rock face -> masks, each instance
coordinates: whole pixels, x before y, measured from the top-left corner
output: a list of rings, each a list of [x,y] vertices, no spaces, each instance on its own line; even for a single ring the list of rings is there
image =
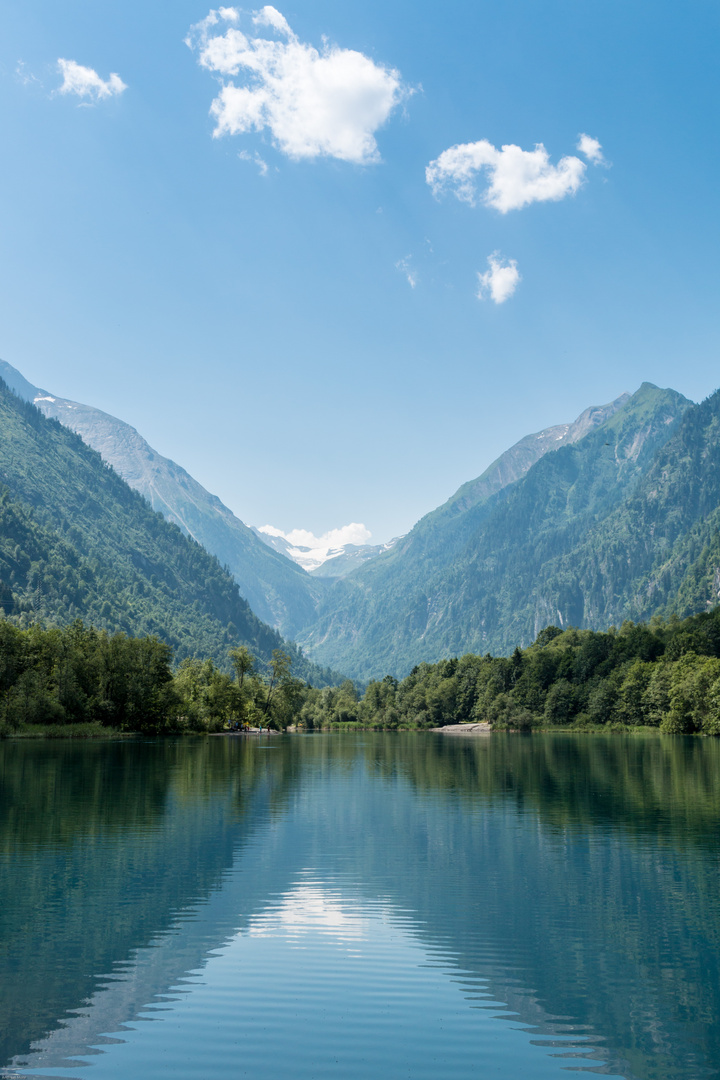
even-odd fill
[[[241,592],[257,615],[286,636],[294,637],[299,629],[313,621],[323,582],[315,582],[300,567],[266,545],[215,496],[211,494],[180,466],[156,452],[133,427],[98,409],[59,397],[32,385],[12,366],[0,360],[0,375],[18,396],[34,403],[48,417],[55,419],[75,432],[104,458],[128,484],[143,495],[153,507],[218,558],[221,564],[229,567]]]

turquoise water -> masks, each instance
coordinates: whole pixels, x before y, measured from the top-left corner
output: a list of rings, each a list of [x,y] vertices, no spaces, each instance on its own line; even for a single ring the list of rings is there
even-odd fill
[[[184,1078],[408,1078],[548,1080],[576,1071],[661,1080],[720,1077],[720,742],[653,735],[647,737],[547,735],[452,739],[423,734],[238,738],[106,743],[6,742],[0,746],[0,1064],[4,1076]]]

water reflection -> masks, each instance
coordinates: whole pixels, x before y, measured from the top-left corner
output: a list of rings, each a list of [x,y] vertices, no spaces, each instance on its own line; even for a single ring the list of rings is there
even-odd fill
[[[27,1050],[33,1041],[94,994],[105,973],[114,972],[138,950],[169,929],[178,913],[204,899],[220,885],[242,839],[281,804],[289,783],[288,760],[268,769],[264,757],[252,751],[237,755],[224,739],[185,744],[179,742],[90,744],[10,742],[0,745],[0,1059],[4,1063]],[[196,964],[216,941],[214,927],[208,940],[198,941],[192,953]]]
[[[239,1052],[247,1075],[366,1075],[372,1066],[385,1075],[473,1076],[493,1066],[499,1075],[556,1076],[568,1066],[656,1080],[719,1076],[720,920],[717,823],[720,806],[719,744],[671,738],[497,737],[471,742],[382,734],[358,739],[319,736],[279,740],[272,755],[248,741],[219,739],[106,747],[6,745],[3,752],[0,867],[3,1063],[48,1075],[78,1075],[78,1060],[91,1064],[95,1080],[141,1067],[145,1077],[174,1060],[181,1076],[237,1072]]]

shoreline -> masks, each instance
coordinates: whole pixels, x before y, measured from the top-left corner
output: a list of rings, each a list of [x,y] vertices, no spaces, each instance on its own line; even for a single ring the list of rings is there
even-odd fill
[[[454,736],[487,736],[491,734],[493,730],[488,722],[466,722],[453,725],[448,725],[430,729],[431,732],[439,734]]]

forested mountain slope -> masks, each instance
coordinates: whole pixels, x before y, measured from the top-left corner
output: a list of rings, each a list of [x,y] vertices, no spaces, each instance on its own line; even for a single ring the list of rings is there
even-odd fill
[[[456,518],[484,503],[493,495],[523,477],[536,462],[547,453],[577,442],[616,413],[631,398],[627,392],[606,405],[589,407],[571,424],[556,425],[524,437],[502,454],[477,478],[464,484],[447,502],[423,518],[414,531],[413,543],[417,543],[418,536],[431,531],[441,522]]]
[[[222,565],[228,566],[244,597],[258,616],[291,638],[300,627],[312,621],[324,583],[315,581],[296,563],[269,547],[222,503],[175,462],[160,455],[128,424],[96,408],[55,396],[31,384],[12,365],[0,360],[0,375],[18,396],[37,405],[44,415],[57,420],[81,436],[84,442],[97,451],[131,487],[140,492],[156,510],[218,558]]]
[[[462,485],[452,497],[439,507],[424,516],[405,537],[400,538],[394,547],[395,566],[411,567],[430,573],[449,564],[478,530],[495,503],[493,497],[524,477],[541,458],[563,446],[572,445],[612,417],[631,397],[625,393],[606,405],[589,407],[572,423],[556,425],[524,437],[502,454],[477,478]],[[377,571],[382,576],[381,566],[393,566],[392,556],[386,554]]]
[[[0,379],[0,604],[6,616],[23,625],[35,618],[62,625],[79,617],[101,628],[135,635],[154,634],[174,647],[176,660],[190,655],[211,656],[224,668],[229,647],[244,643],[261,659],[267,659],[274,648],[285,647],[294,653],[294,672],[317,683],[330,681],[330,674],[315,667],[255,616],[232,579],[215,558],[158,513],[72,431],[42,415],[36,407],[21,400]]]
[[[625,617],[639,620],[657,612],[685,617],[716,605],[720,597],[720,390],[688,411],[671,439],[656,453],[648,471],[627,500],[594,528],[572,559],[567,556],[559,560],[554,573],[584,590],[585,622],[616,622]]]
[[[385,673],[404,674],[416,663],[469,652],[509,652],[517,645],[528,645],[549,622],[601,628],[627,616],[652,613],[673,601],[672,587],[644,581],[658,558],[674,558],[674,581],[688,592],[690,585],[682,580],[700,555],[705,533],[692,545],[688,537],[694,523],[720,504],[720,495],[694,499],[704,510],[692,513],[690,491],[704,490],[707,457],[701,449],[689,456],[684,469],[694,475],[677,482],[686,487],[663,502],[653,535],[647,525],[648,511],[633,510],[645,480],[658,487],[664,448],[674,462],[681,433],[693,429],[701,413],[679,394],[646,384],[573,444],[544,454],[520,479],[486,495],[475,481],[476,496],[461,507],[457,498],[422,520],[396,548],[336,585],[320,611],[320,619],[301,636],[317,657],[363,679]],[[676,499],[682,500],[685,509],[675,513]],[[677,534],[669,523],[677,518]],[[662,580],[671,581],[667,567]]]

